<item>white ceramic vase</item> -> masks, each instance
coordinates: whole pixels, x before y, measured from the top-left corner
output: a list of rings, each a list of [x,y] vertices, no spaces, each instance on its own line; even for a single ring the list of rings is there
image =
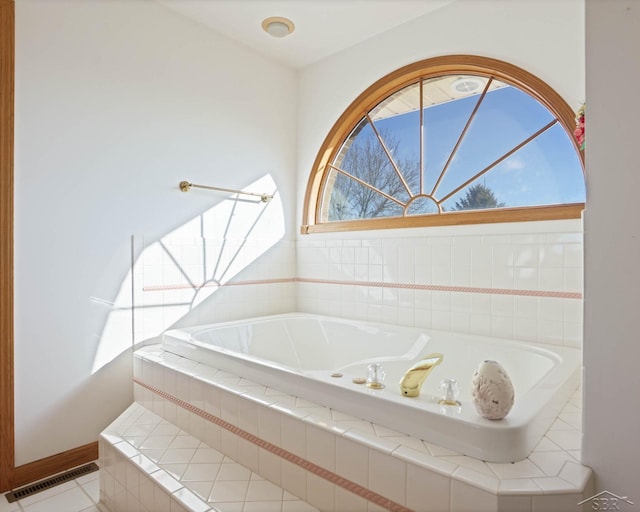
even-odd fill
[[[485,360],[477,368],[472,378],[472,401],[478,413],[483,417],[492,420],[499,420],[505,417],[510,411],[514,402],[514,389],[510,378],[505,370],[498,362],[490,360]]]

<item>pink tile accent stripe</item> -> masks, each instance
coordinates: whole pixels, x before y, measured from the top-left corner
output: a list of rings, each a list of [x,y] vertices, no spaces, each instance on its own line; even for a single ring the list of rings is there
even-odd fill
[[[250,280],[221,283],[213,281],[199,284],[178,284],[160,285],[144,286],[142,289],[143,292],[189,289],[214,288],[232,286],[238,286],[262,284],[268,284],[291,283],[296,281],[296,278],[278,278],[276,279]]]
[[[409,289],[437,291],[493,294],[502,295],[527,296],[577,299],[582,299],[582,293],[578,292],[569,292],[553,291],[489,288],[456,286],[432,285],[401,283],[375,282],[326,280],[307,278],[295,278],[296,282],[301,282],[323,284],[330,284],[360,286],[378,287],[396,289]]]
[[[411,510],[379,494],[334,473],[256,436],[230,423],[168,393],[149,385],[134,377],[133,382],[163,398],[242,438],[310,472],[383,508],[392,512],[412,512]]]
[[[302,283],[323,284],[357,286],[396,289],[406,289],[486,294],[555,298],[574,299],[583,299],[582,292],[573,292],[538,290],[511,289],[478,287],[454,286],[382,282],[334,280],[307,278],[281,278],[279,279],[253,280],[229,282],[224,284],[213,282],[198,285],[182,284],[147,286],[143,287],[143,292],[217,287],[272,284],[301,282]]]

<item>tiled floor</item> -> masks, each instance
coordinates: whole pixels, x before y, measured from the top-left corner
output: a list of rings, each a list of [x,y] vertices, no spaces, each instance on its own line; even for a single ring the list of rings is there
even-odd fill
[[[0,497],[0,512],[106,512],[98,505],[99,497],[99,472],[94,472],[77,479],[30,496],[15,503],[8,503],[3,493]]]

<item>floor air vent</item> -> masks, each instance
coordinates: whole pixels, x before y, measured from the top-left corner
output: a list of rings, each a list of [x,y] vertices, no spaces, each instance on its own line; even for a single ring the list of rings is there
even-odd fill
[[[93,472],[97,471],[99,468],[96,463],[90,463],[70,470],[52,477],[21,488],[5,494],[7,501],[11,503],[35,494],[64,483]]]

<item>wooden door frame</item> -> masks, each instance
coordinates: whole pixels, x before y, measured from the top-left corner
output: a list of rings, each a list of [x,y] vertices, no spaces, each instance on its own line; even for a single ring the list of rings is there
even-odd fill
[[[98,458],[98,443],[94,442],[54,455],[16,467],[15,462],[14,337],[14,136],[15,62],[15,0],[0,0],[0,492],[4,492]]]
[[[13,276],[14,182],[13,177],[14,153],[15,21],[15,0],[0,0],[0,491],[12,489],[15,467],[14,408],[14,345]]]

